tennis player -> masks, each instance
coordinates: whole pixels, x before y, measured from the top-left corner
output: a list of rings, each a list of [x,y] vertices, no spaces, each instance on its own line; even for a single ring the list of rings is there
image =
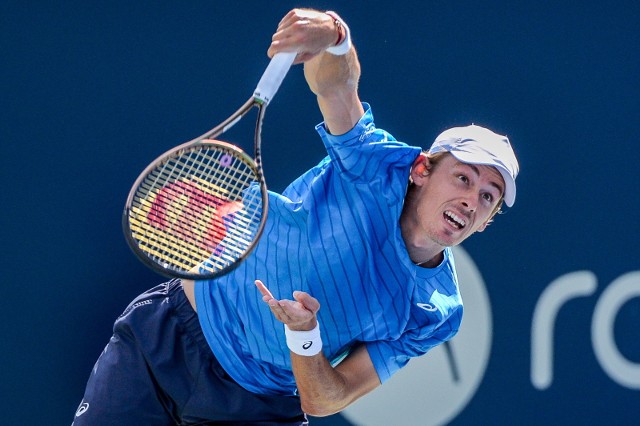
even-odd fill
[[[230,274],[214,280],[197,282],[174,280],[151,289],[134,300],[114,324],[114,334],[92,371],[74,425],[175,425],[204,424],[307,425],[306,414],[324,416],[336,413],[389,379],[411,359],[452,338],[460,326],[463,310],[451,247],[484,230],[503,204],[514,205],[518,164],[508,139],[480,126],[459,127],[443,131],[427,151],[395,140],[393,136],[375,126],[371,107],[358,98],[360,66],[347,26],[336,13],[295,9],[282,18],[268,51],[269,56],[281,51],[298,51],[297,62],[304,62],[305,78],[317,98],[324,120],[316,129],[329,154],[319,164],[299,177],[280,194],[270,193],[269,216],[263,236],[252,255]]]

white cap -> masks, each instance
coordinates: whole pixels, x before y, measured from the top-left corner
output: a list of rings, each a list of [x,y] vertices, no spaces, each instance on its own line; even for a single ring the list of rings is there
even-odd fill
[[[427,153],[432,154],[443,152],[449,152],[458,160],[464,163],[491,166],[496,168],[501,174],[505,182],[504,201],[508,207],[512,207],[515,201],[516,193],[516,187],[515,180],[519,171],[518,161],[507,137],[495,133],[488,129],[475,125],[463,127],[454,127],[443,132],[438,136]]]

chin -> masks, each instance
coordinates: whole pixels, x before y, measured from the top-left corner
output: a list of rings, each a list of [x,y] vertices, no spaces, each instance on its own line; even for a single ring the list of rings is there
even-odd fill
[[[444,247],[453,247],[459,245],[468,238],[468,234],[463,236],[448,236],[440,240],[440,244]]]
[[[465,230],[451,231],[453,230],[446,229],[434,230],[430,233],[430,239],[437,244],[443,248],[456,246],[460,244],[470,236]]]
[[[460,244],[461,241],[459,241],[456,239],[454,239],[446,237],[437,237],[431,239],[437,244],[443,248],[450,247]]]

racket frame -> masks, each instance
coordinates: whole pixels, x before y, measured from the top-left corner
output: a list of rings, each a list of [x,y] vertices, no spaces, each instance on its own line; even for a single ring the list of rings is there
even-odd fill
[[[262,124],[266,108],[278,89],[296,55],[293,51],[278,54],[272,59],[257,86],[252,96],[235,112],[211,130],[196,138],[171,149],[159,156],[145,168],[133,184],[126,201],[122,219],[122,224],[126,241],[134,253],[142,262],[153,270],[167,277],[200,280],[210,279],[224,275],[237,268],[248,255],[253,251],[261,236],[266,222],[268,209],[268,195],[262,167],[261,148],[261,140]],[[260,189],[262,206],[262,217],[253,239],[242,255],[224,267],[208,273],[194,272],[202,269],[196,266],[189,272],[182,272],[170,267],[166,267],[151,258],[140,246],[138,240],[134,237],[130,224],[131,211],[139,187],[149,174],[160,164],[175,156],[179,152],[201,145],[218,145],[234,152],[254,168]],[[254,136],[254,158],[250,157],[240,148],[230,143],[217,140],[217,137],[226,132],[241,120],[254,106],[258,108]]]

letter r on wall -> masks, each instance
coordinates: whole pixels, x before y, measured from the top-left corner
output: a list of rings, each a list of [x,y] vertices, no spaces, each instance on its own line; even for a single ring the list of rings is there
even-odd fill
[[[593,295],[597,287],[597,278],[591,271],[577,271],[562,276],[553,281],[543,292],[536,305],[533,316],[531,330],[531,382],[538,389],[542,390],[547,388],[551,385],[553,378],[553,341],[556,318],[561,307],[568,301],[574,298]]]

